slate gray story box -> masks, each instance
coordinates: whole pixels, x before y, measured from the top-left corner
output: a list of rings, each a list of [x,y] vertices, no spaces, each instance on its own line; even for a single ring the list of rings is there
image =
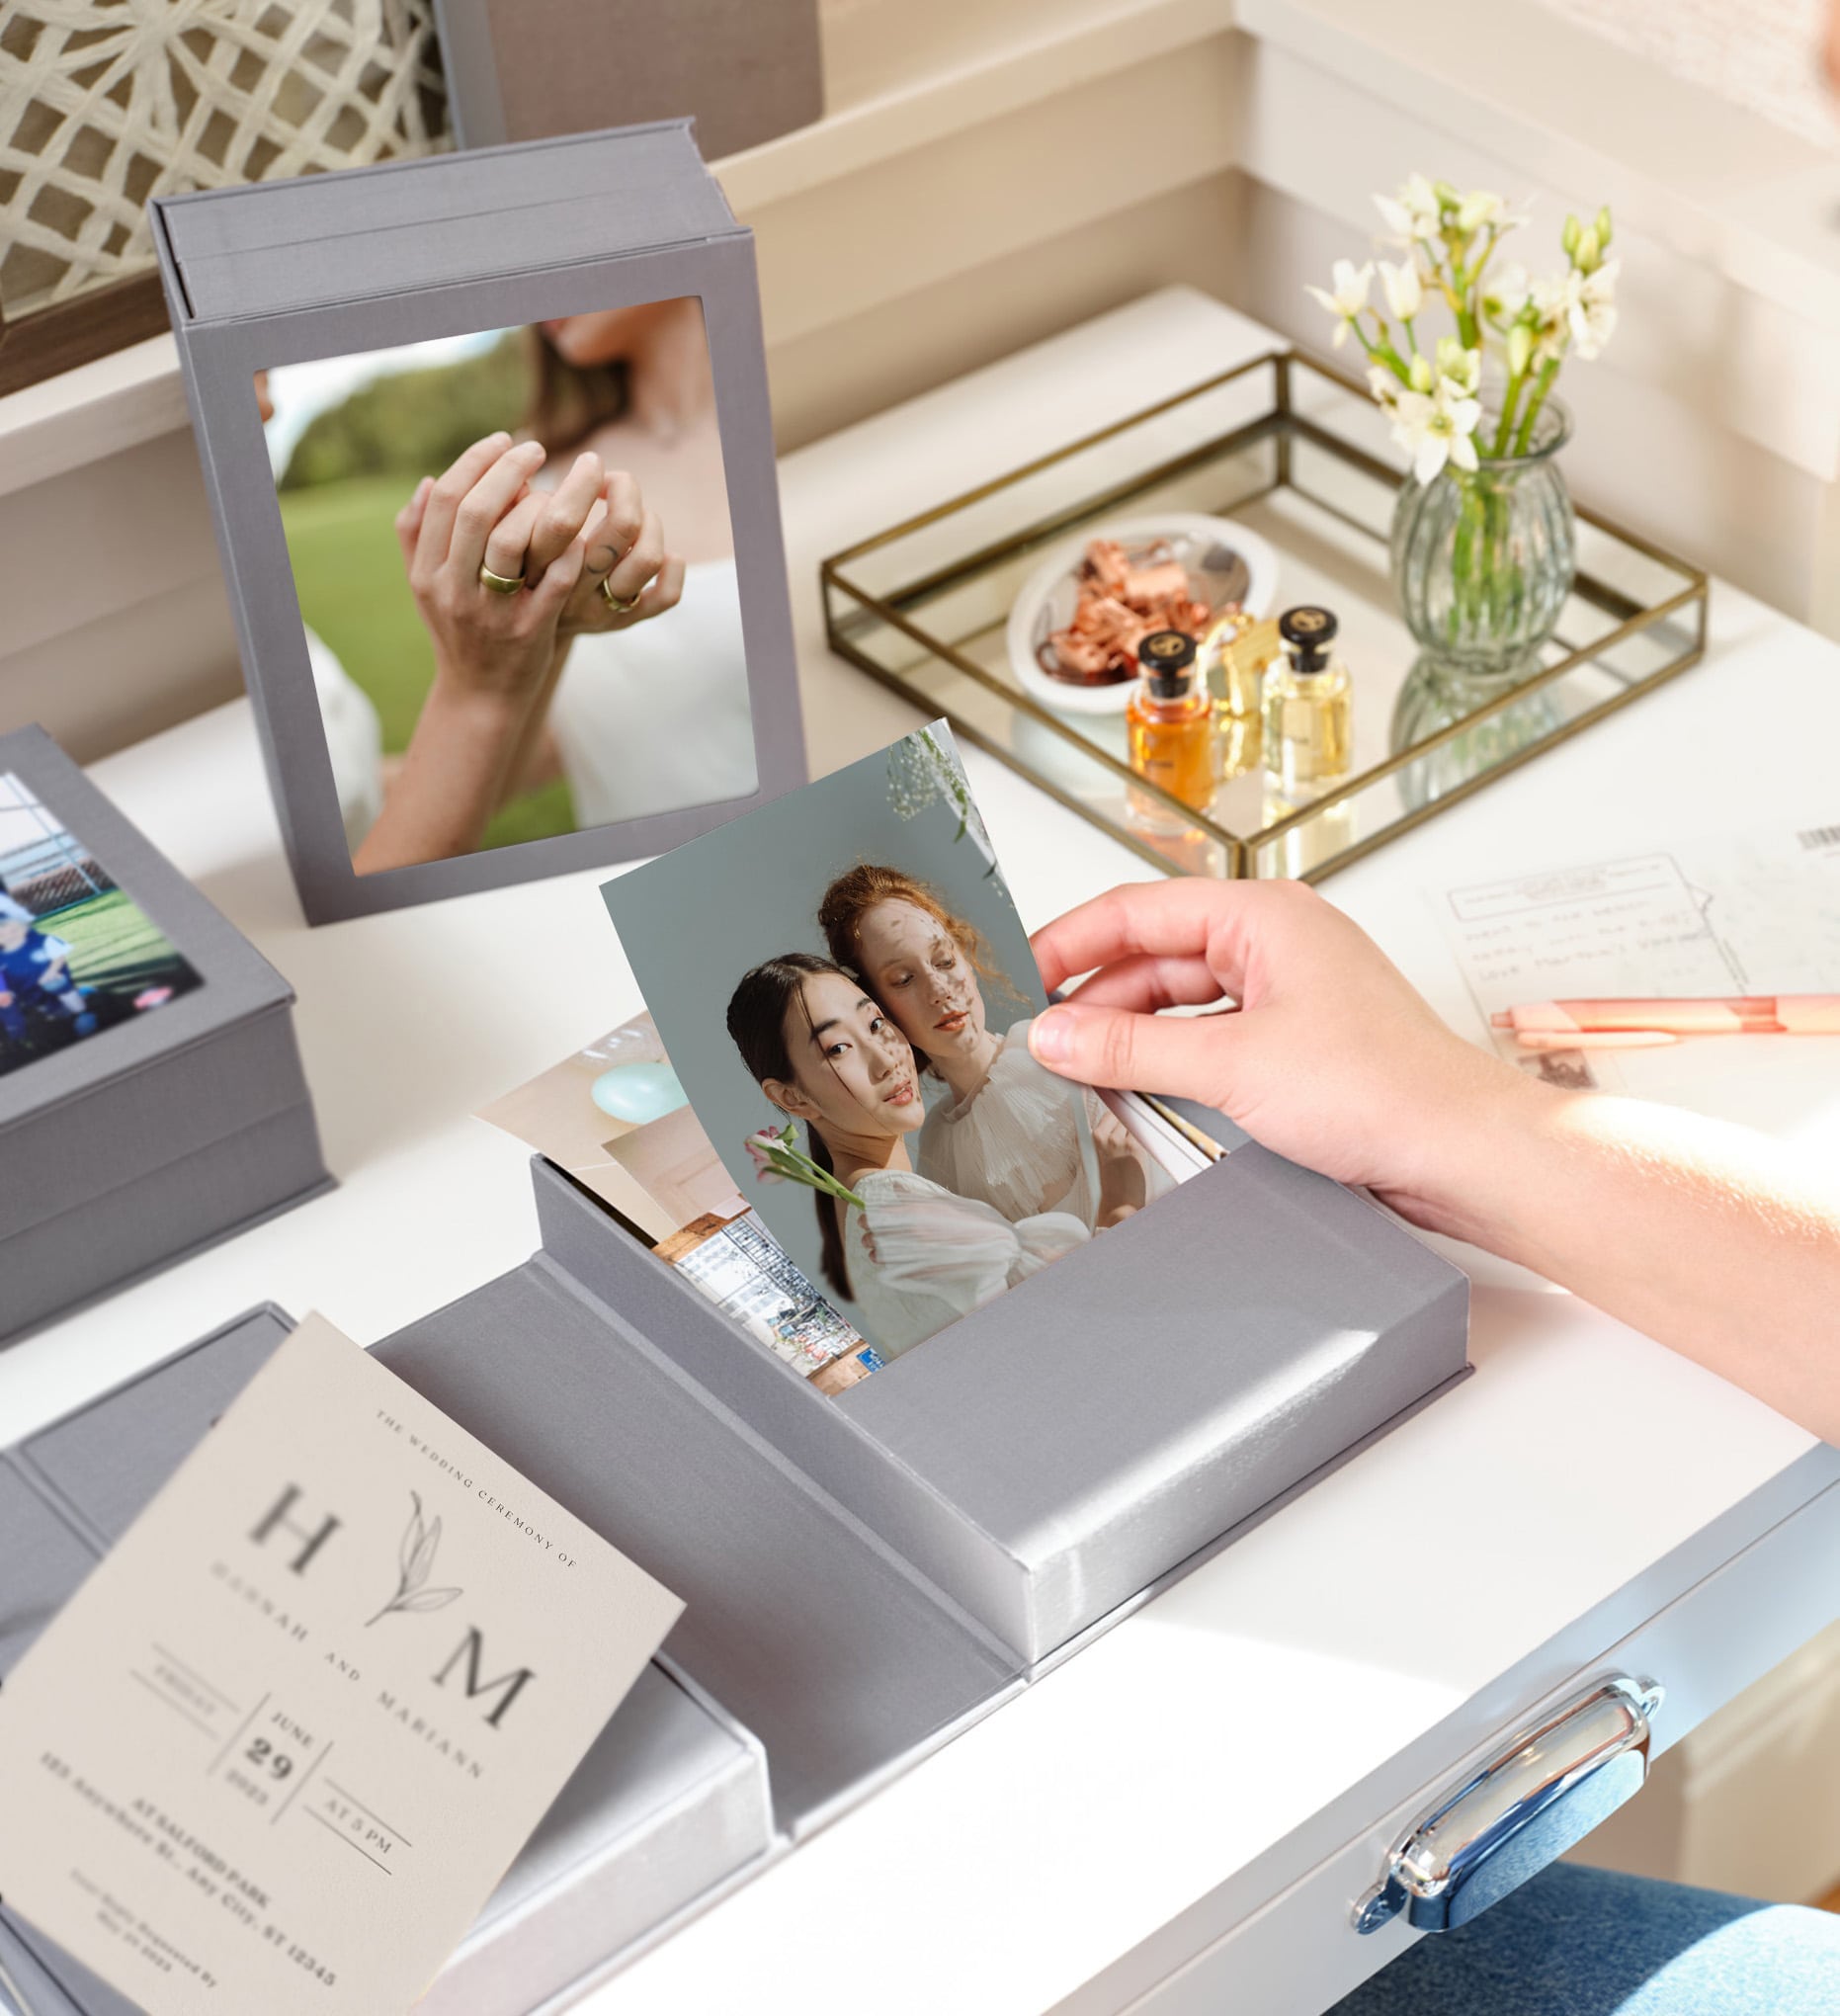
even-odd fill
[[[416,2008],[436,2016],[515,2016],[556,1997],[760,1860],[774,1841],[765,1763],[759,1742],[680,1670],[662,1657],[648,1665]],[[0,1528],[10,1543],[0,1557],[0,1678],[286,1336],[292,1321],[265,1304],[0,1454]],[[24,1922],[0,1908],[0,1982],[10,1974],[36,2016],[133,2016],[130,2003]]]
[[[41,728],[0,736],[0,1340],[13,1337],[329,1187],[296,1045],[290,985],[108,800]]]
[[[667,10],[641,0],[435,0],[451,119],[459,145],[471,148],[599,128],[609,124],[692,115],[705,157],[714,162],[818,120],[824,111],[818,0],[674,0]]]
[[[238,639],[288,853],[308,919],[317,922],[661,852],[803,781],[804,757],[752,235],[736,222],[683,121],[156,200],[154,231]]]

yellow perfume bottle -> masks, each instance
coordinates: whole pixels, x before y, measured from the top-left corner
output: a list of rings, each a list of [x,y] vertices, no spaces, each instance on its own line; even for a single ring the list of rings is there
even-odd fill
[[[1213,706],[1208,690],[1198,673],[1196,639],[1180,630],[1148,632],[1136,647],[1142,675],[1127,706],[1130,768],[1196,811],[1208,811],[1215,792]],[[1131,792],[1129,804],[1133,823],[1150,833],[1177,834],[1189,830],[1185,821],[1168,806],[1142,793]]]
[[[1304,802],[1347,776],[1353,754],[1352,697],[1348,669],[1330,648],[1339,627],[1333,613],[1318,606],[1303,606],[1289,610],[1278,620],[1282,654],[1264,673],[1263,758],[1272,789],[1286,801]]]

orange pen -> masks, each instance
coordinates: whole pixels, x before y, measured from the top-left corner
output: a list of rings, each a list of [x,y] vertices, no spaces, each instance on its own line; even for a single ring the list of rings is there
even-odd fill
[[[1492,1026],[1514,1032],[1518,1038],[1623,1033],[1681,1037],[1708,1034],[1779,1034],[1840,1035],[1840,993],[1742,997],[1582,999],[1537,1002],[1492,1014]],[[1549,1040],[1531,1047],[1550,1048]]]

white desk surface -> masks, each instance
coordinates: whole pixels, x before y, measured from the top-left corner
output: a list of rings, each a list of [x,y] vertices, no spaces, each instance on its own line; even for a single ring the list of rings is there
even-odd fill
[[[851,2012],[1024,2016],[1049,2007],[1206,1895],[1538,1646],[1805,1453],[1810,1437],[1709,1374],[1545,1286],[1477,1260],[1472,1379],[953,1743],[645,1956],[583,2004],[598,2016]],[[468,1114],[641,1005],[590,873],[309,932],[294,904],[245,705],[237,703],[94,766],[93,777],[296,985],[298,1034],[339,1190],[0,1354],[0,1440],[10,1441],[266,1298],[373,1340],[527,1258],[537,1235],[523,1149]],[[1829,824],[1840,811],[1840,649],[1729,590],[1716,592],[1711,658],[1662,691],[1335,879],[1327,887],[1455,1022],[1474,1034],[1473,1014],[1420,891],[1444,882],[1651,844],[1659,837],[1789,817]],[[903,733],[914,716],[825,650],[815,583],[818,558],[857,537],[1265,347],[1265,332],[1199,294],[1171,289],[797,454],[782,464],[786,526],[814,773]],[[991,761],[966,761],[1025,918],[1035,924],[1144,866]],[[1801,1124],[1840,1145],[1840,1058],[1809,1049]],[[511,979],[533,947],[544,980],[528,992]],[[1766,718],[1798,729],[1765,750]]]

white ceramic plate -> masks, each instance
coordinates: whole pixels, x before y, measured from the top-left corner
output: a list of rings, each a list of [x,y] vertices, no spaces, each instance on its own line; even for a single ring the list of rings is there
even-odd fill
[[[1077,570],[1092,539],[1113,540],[1134,553],[1165,541],[1187,569],[1195,598],[1214,606],[1237,599],[1256,620],[1268,616],[1277,596],[1278,560],[1268,541],[1233,521],[1205,514],[1171,513],[1097,524],[1053,550],[1031,575],[1013,604],[1006,632],[1007,654],[1016,677],[1032,698],[1061,714],[1114,714],[1125,711],[1134,682],[1129,679],[1096,687],[1056,680],[1040,666],[1037,651],[1049,635],[1069,623],[1077,602]]]

